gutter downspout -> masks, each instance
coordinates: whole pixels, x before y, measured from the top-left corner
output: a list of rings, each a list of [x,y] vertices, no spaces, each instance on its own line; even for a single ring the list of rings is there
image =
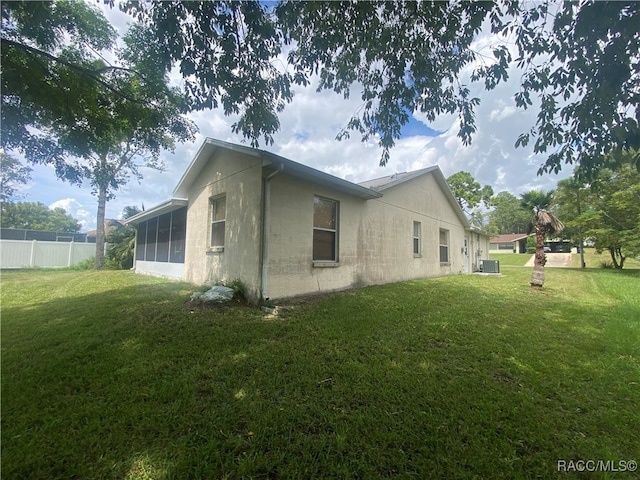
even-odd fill
[[[269,257],[269,245],[268,238],[270,226],[270,180],[284,170],[284,165],[282,162],[278,169],[265,178],[264,193],[263,227],[262,252],[262,264],[261,287],[261,295],[263,300],[267,300],[269,298],[267,294],[268,261]]]

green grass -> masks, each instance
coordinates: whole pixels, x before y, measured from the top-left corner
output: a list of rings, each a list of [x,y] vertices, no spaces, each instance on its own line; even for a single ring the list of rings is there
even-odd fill
[[[640,460],[640,271],[548,269],[546,286],[540,293],[529,288],[529,269],[501,265],[502,276],[457,276],[366,288],[292,306],[283,319],[272,319],[249,307],[205,308],[187,304],[192,286],[121,272],[11,272],[2,274],[2,474],[7,479],[106,478],[131,479],[234,478],[633,478],[637,473],[558,474],[557,460]]]
[[[500,262],[500,266],[524,266],[525,264],[532,256],[531,254],[502,253],[501,253],[491,254],[490,257],[493,260],[497,260]]]
[[[584,257],[587,268],[602,268],[602,264],[612,264],[612,260],[608,251],[603,251],[602,253],[598,253],[592,248],[585,248]],[[640,268],[640,260],[633,258],[626,258],[624,265],[623,270]],[[575,253],[572,257],[573,265],[575,267],[580,267],[580,255]]]

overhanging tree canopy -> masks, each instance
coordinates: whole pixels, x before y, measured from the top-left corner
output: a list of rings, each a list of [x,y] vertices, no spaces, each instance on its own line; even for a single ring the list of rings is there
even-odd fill
[[[292,97],[292,84],[307,85],[315,73],[320,77],[319,89],[330,89],[347,97],[358,89],[363,105],[337,137],[346,137],[353,130],[365,140],[375,135],[382,150],[381,164],[388,160],[389,152],[412,112],[423,112],[431,122],[441,113],[457,113],[460,121],[459,137],[469,144],[476,129],[474,109],[481,100],[471,95],[470,82],[481,82],[488,91],[507,79],[514,62],[523,72],[514,100],[520,108],[531,108],[537,100],[540,104],[536,123],[515,141],[518,146],[533,143],[535,152],[548,155],[539,172],[559,171],[563,164],[579,163],[587,173],[607,165],[607,153],[640,147],[639,111],[640,49],[639,2],[525,2],[502,0],[495,2],[278,2],[274,7],[259,1],[180,2],[176,1],[124,2],[120,7],[145,22],[161,52],[160,62],[167,70],[177,63],[185,82],[193,110],[222,106],[226,113],[240,113],[240,119],[233,127],[257,144],[261,135],[268,144],[278,127],[278,113]],[[473,42],[486,24],[497,37],[490,55],[473,51]],[[283,43],[288,49],[288,67],[281,67]],[[474,70],[469,79],[464,77],[469,68]],[[640,156],[633,160],[640,167]]]
[[[263,138],[268,144],[279,127],[278,114],[292,98],[292,84],[307,85],[316,73],[320,79],[319,87],[350,96],[357,89],[363,103],[338,137],[356,132],[364,139],[376,137],[382,149],[381,163],[386,163],[391,149],[412,112],[423,112],[430,121],[445,112],[459,115],[459,136],[469,144],[476,129],[474,111],[480,100],[471,94],[470,83],[479,81],[488,91],[507,79],[513,62],[522,70],[518,91],[514,91],[514,101],[520,108],[539,108],[537,121],[515,141],[517,145],[532,144],[535,152],[548,155],[539,172],[558,171],[564,164],[579,163],[585,172],[593,172],[607,165],[608,152],[637,151],[640,146],[640,59],[639,2],[569,2],[500,0],[496,2],[280,2],[275,5],[257,1],[180,2],[159,0],[146,2],[128,1],[119,5],[148,28],[149,44],[159,67],[168,72],[176,64],[183,77],[190,111],[221,107],[226,114],[240,114],[233,128],[256,144]],[[2,2],[3,144],[48,154],[59,169],[68,169],[55,145],[44,142],[23,126],[46,126],[54,122],[74,122],[74,110],[65,107],[70,104],[82,104],[83,91],[94,82],[113,89],[109,76],[116,71],[92,52],[112,46],[114,33],[104,19],[96,19],[87,3],[63,0],[39,3],[37,9],[27,9],[22,2]],[[490,54],[473,51],[473,42],[486,24],[497,37]],[[45,13],[53,18],[47,25],[39,21]],[[59,69],[46,68],[55,56]],[[640,156],[636,153],[632,161],[640,167]],[[61,48],[62,37],[71,40]]]
[[[115,49],[115,32],[97,9],[87,3],[61,0],[56,2],[34,2],[2,4],[3,25],[2,30],[3,90],[2,105],[3,145],[21,151],[30,161],[55,165],[57,176],[69,182],[89,182],[98,200],[96,246],[96,268],[102,268],[104,252],[104,219],[106,202],[114,196],[114,192],[132,177],[140,179],[140,167],[162,168],[159,157],[161,150],[173,148],[174,142],[192,139],[196,129],[194,124],[183,117],[183,98],[177,89],[167,87],[167,72],[152,61],[158,54],[146,31],[135,24],[125,37],[123,48]],[[107,63],[103,56],[108,54],[114,56],[114,64]],[[145,55],[140,55],[141,44],[145,44]],[[4,76],[5,63],[9,74]]]
[[[2,102],[0,113],[2,125],[2,147],[7,151],[19,151],[31,161],[53,164],[59,177],[77,178],[78,174],[66,161],[64,149],[60,147],[51,132],[53,126],[75,126],[79,121],[78,117],[86,109],[95,109],[95,90],[100,85],[115,90],[108,79],[116,69],[106,64],[97,53],[114,48],[116,33],[107,20],[93,7],[83,2],[61,0],[56,2],[2,2],[1,54],[2,58],[2,74],[1,78]]]

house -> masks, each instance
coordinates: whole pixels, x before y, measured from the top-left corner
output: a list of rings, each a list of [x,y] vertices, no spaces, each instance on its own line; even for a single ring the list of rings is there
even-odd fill
[[[109,235],[125,227],[122,222],[118,220],[114,219],[104,219],[104,229],[105,239]],[[87,240],[89,242],[96,243],[97,231],[96,229],[86,232]]]
[[[470,226],[437,166],[389,176],[358,184],[344,180],[266,151],[208,138],[203,144],[179,181],[170,200],[129,218],[126,223],[137,226],[135,265],[136,272],[179,278],[197,284],[212,284],[219,281],[242,280],[250,300],[281,298],[426,277],[478,271],[480,260],[488,258],[488,237]]]
[[[503,234],[497,236],[491,237],[489,241],[490,246],[488,251],[491,253],[527,253],[527,238],[532,235],[524,234]]]

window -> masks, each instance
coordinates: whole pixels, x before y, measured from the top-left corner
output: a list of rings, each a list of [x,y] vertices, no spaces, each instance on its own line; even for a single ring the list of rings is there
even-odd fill
[[[224,247],[225,234],[226,204],[226,197],[219,197],[210,201],[211,219],[211,228],[210,247],[215,248]]]
[[[439,234],[439,247],[440,263],[449,263],[449,230],[440,229]]]
[[[413,253],[417,256],[421,254],[421,244],[420,240],[421,234],[421,226],[420,222],[413,222]]]
[[[326,261],[337,262],[338,258],[337,252],[338,230],[338,202],[334,200],[318,197],[314,197],[313,236],[313,261]]]

